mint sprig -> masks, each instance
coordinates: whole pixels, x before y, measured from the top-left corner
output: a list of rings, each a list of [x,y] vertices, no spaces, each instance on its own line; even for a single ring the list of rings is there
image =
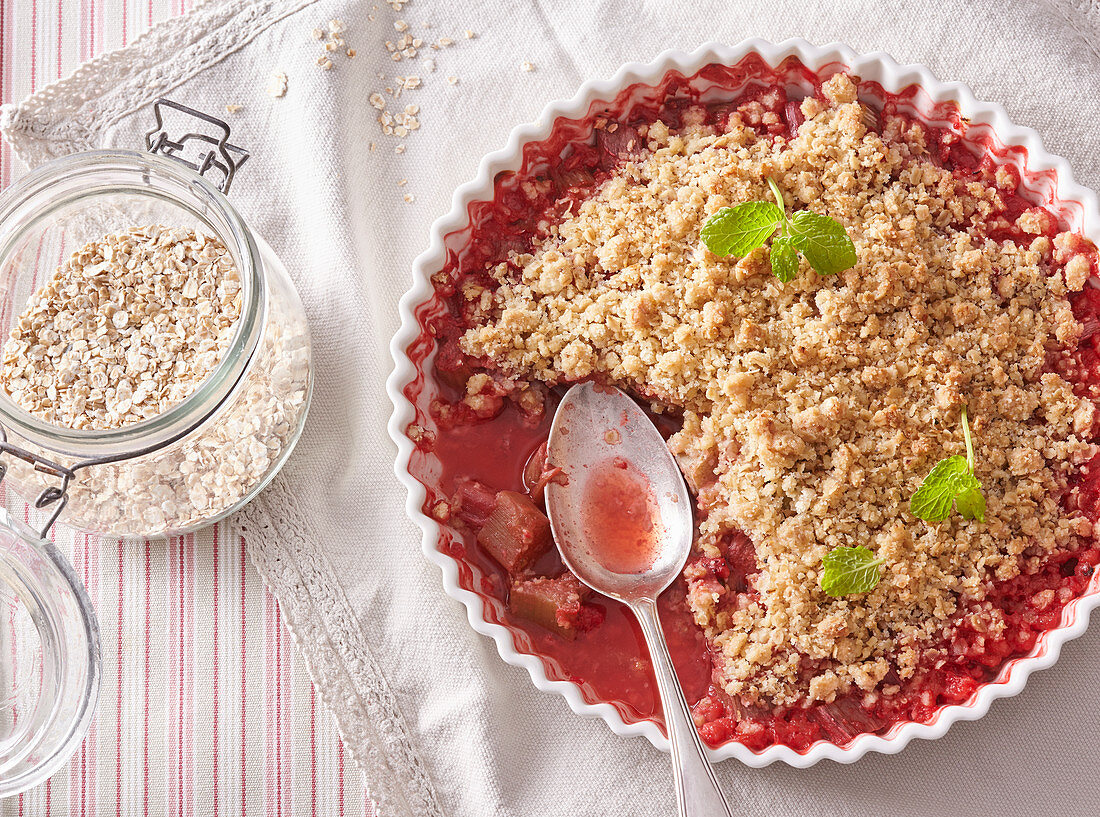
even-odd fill
[[[819,582],[822,589],[826,594],[835,597],[868,592],[876,586],[880,579],[879,566],[885,562],[882,558],[877,558],[873,552],[864,546],[836,547],[823,557],[823,569]]]
[[[939,522],[947,519],[954,507],[963,518],[983,522],[986,505],[980,482],[974,474],[974,453],[965,405],[960,413],[967,456],[956,455],[940,460],[932,469],[910,500],[910,510],[916,516],[927,521]]]
[[[761,201],[748,202],[719,210],[708,218],[701,231],[701,237],[708,249],[716,255],[744,257],[753,250],[763,246],[779,231],[779,235],[771,242],[770,258],[773,274],[783,282],[790,282],[797,275],[800,253],[819,275],[835,274],[854,266],[858,259],[854,245],[841,224],[830,217],[806,210],[787,216],[783,196],[775,182],[768,177],[767,181],[776,203]]]

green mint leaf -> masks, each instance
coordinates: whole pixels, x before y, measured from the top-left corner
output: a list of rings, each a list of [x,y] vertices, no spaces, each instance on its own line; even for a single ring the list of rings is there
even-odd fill
[[[955,497],[955,506],[959,513],[966,519],[979,521],[984,523],[984,517],[986,505],[979,481],[972,475],[973,485]]]
[[[775,238],[772,242],[770,253],[770,261],[773,274],[782,282],[787,283],[795,278],[799,270],[799,263],[798,252],[790,237],[785,235]]]
[[[910,511],[916,516],[927,521],[943,521],[950,515],[956,494],[961,490],[965,490],[969,487],[960,482],[970,475],[969,467],[965,457],[956,455],[942,460],[936,464],[910,499]]]
[[[858,259],[854,245],[841,224],[829,217],[806,210],[795,213],[789,220],[789,232],[794,245],[806,258],[815,271],[822,275],[835,274],[850,268],[856,264]]]
[[[916,516],[927,521],[942,521],[948,518],[954,505],[965,518],[983,521],[985,504],[982,496],[980,483],[970,470],[967,458],[961,455],[955,455],[939,461],[933,468],[910,500],[910,510]]]
[[[823,569],[820,580],[820,586],[826,594],[836,597],[853,594],[870,592],[880,581],[879,567],[884,560],[876,557],[872,551],[862,545],[854,547],[836,547],[823,557]]]
[[[701,237],[708,249],[716,255],[742,257],[748,255],[751,251],[764,245],[782,223],[784,216],[783,212],[775,203],[758,201],[739,204],[734,207],[721,209],[708,218],[701,231]]]

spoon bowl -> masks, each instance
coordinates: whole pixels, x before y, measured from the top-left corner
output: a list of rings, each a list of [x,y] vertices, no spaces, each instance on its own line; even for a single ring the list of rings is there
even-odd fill
[[[584,382],[571,388],[558,408],[549,437],[547,456],[553,466],[562,468],[566,479],[549,483],[546,488],[547,507],[558,548],[567,567],[585,584],[605,595],[624,601],[636,598],[655,599],[682,570],[691,549],[693,533],[692,501],[676,462],[660,434],[641,408],[621,390]]]
[[[564,563],[582,582],[597,592],[626,603],[637,617],[650,653],[671,748],[679,816],[684,817],[730,817],[731,813],[706,756],[673,667],[657,611],[656,598],[682,570],[690,552],[693,535],[692,502],[680,470],[659,431],[630,396],[612,387],[585,382],[571,387],[557,408],[548,443],[548,465],[560,469],[563,479],[552,479],[546,486],[546,506],[554,538]]]

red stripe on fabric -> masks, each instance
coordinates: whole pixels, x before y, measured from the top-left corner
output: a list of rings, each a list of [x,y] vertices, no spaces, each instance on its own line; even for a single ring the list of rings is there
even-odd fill
[[[220,525],[214,525],[213,530],[212,563],[213,569],[213,607],[212,611],[213,639],[212,659],[213,663],[213,746],[213,792],[212,799],[213,817],[219,817],[219,700],[220,695],[219,674],[219,565],[220,558],[219,547]]]
[[[278,817],[282,817],[282,768],[283,764],[282,749],[282,654],[281,631],[278,604],[276,600],[272,599],[272,621],[275,634],[275,649],[276,705],[275,718],[276,740],[276,812]]]
[[[79,814],[83,817],[87,817],[88,750],[92,737],[92,733],[90,728],[88,735],[82,743],[80,753],[79,778]],[[83,534],[83,543],[82,576],[84,585],[91,599],[96,600],[96,596],[93,592],[90,581],[89,548],[89,534]]]
[[[122,730],[123,656],[124,578],[123,544],[120,539],[118,547],[118,633],[116,659],[117,663],[116,732],[116,745],[115,749],[116,757],[116,817],[121,817],[122,769],[121,751],[122,747]]]
[[[275,724],[277,712],[275,705],[277,692],[274,671],[276,657],[274,631],[272,625],[272,596],[265,590],[263,595],[265,652],[267,658],[264,669],[265,677],[264,721],[265,729],[265,756],[264,779],[265,813],[271,817],[277,817],[274,793],[275,769],[278,763],[277,730]]]
[[[52,779],[47,779],[45,787],[45,797],[46,817],[50,817],[52,813]]]
[[[184,743],[185,755],[185,799],[187,815],[194,816],[194,781],[195,777],[194,760],[194,735],[196,711],[195,704],[195,684],[197,651],[195,618],[196,614],[196,548],[194,534],[189,534],[187,545],[187,616],[189,639],[186,668],[187,672],[186,703],[187,710],[186,731]]]
[[[246,817],[247,785],[246,742],[246,649],[247,641],[246,612],[245,577],[245,554],[242,539],[238,543],[240,550],[240,588],[241,610],[241,762],[241,816]]]
[[[338,791],[339,813],[340,817],[343,817],[345,811],[344,800],[345,802],[344,791],[344,750],[342,740],[338,745]]]
[[[311,682],[310,687],[310,779],[311,801],[311,817],[317,817],[317,791],[316,768],[316,724],[315,689]]]
[[[32,0],[31,27],[31,40],[30,47],[31,51],[30,72],[30,89],[32,93],[37,89],[37,29],[38,17],[37,0]]]
[[[117,708],[114,720],[114,816],[122,817],[122,629],[122,612],[125,589],[123,583],[124,572],[122,562],[122,540],[119,544],[119,640],[117,657],[118,665],[117,681],[119,685],[116,703]]]
[[[68,765],[68,784],[67,788],[68,800],[68,807],[65,813],[71,817],[81,814],[83,810],[81,806],[83,774],[86,763],[86,737]],[[82,577],[83,584],[87,589],[87,560],[86,553],[82,555],[77,545],[77,537],[74,533],[70,540],[70,562],[75,573],[78,577]]]
[[[98,735],[99,725],[97,720],[93,719],[85,744],[88,754],[88,765],[82,789],[82,806],[86,808],[86,817],[96,817],[98,802],[97,772],[98,766]],[[89,547],[89,537],[85,535],[84,551],[87,570],[85,577],[85,584],[91,598],[98,602],[100,595],[99,547],[92,551]]]
[[[9,53],[11,44],[12,26],[10,21],[13,3],[5,2],[0,4],[0,103],[6,103],[11,102],[11,74],[14,61]],[[10,148],[4,140],[0,145],[0,186],[5,187],[10,183],[12,155]]]
[[[57,23],[57,62],[55,79],[62,77],[62,46],[63,16],[62,11],[64,3],[63,0],[58,0]]]
[[[163,635],[165,655],[165,666],[159,692],[163,695],[159,705],[163,712],[163,729],[160,748],[154,757],[163,763],[153,772],[164,780],[163,807],[165,817],[175,817],[173,806],[174,765],[172,761],[175,722],[172,715],[175,704],[174,692],[169,681],[174,677],[178,651],[176,647],[176,627],[180,625],[176,611],[175,594],[179,587],[174,573],[176,562],[175,553],[176,539],[171,537],[164,545],[164,557],[161,569],[165,583],[164,616],[166,626]]]
[[[147,817],[149,810],[149,764],[150,748],[149,735],[150,713],[151,663],[151,540],[145,540],[143,558],[144,592],[143,602],[144,623],[143,688],[143,726],[142,749],[143,787],[143,814]]]
[[[185,623],[186,619],[185,606],[185,546],[184,537],[178,537],[178,587],[179,591],[178,614],[179,629],[178,648],[178,677],[177,744],[177,814],[182,817],[184,813],[184,788],[183,763],[184,743],[183,739],[184,725],[185,658]]]

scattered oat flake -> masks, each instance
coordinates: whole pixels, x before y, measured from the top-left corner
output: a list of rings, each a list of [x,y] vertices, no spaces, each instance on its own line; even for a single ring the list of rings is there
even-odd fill
[[[226,111],[231,114],[236,114],[242,109],[242,105],[234,103],[225,105]]]
[[[395,147],[395,154],[402,154],[406,151],[406,147],[404,144],[400,144]],[[372,144],[372,150],[373,148],[373,142]]]
[[[463,32],[466,39],[474,39],[477,35],[471,30],[467,29]]]
[[[454,40],[447,37],[443,37],[438,39],[436,44],[440,47],[445,48],[450,46],[454,44]]]
[[[329,31],[335,34],[343,33],[346,29],[345,25],[340,19],[333,19],[328,22]]]
[[[346,56],[350,58],[352,58],[356,56],[356,50],[351,48],[349,48],[346,52]]]
[[[425,58],[421,63],[425,70],[430,73],[434,73],[436,66],[435,60],[431,58]]]
[[[413,195],[411,194],[405,194],[404,199],[405,203],[412,203],[415,199]]]
[[[393,23],[394,29],[399,32],[406,32],[409,27],[407,23],[403,20],[398,20]]]
[[[457,76],[452,75],[447,77],[447,83],[453,86],[458,84],[459,80]]]
[[[286,94],[288,87],[288,79],[286,74],[282,72],[276,72],[271,75],[266,91],[269,95],[276,98],[281,98]]]
[[[407,183],[407,179],[402,179],[397,182],[397,186],[401,187],[405,185]]]
[[[520,70],[524,72],[531,72],[535,70],[535,64],[529,61],[523,61],[520,65]]]
[[[320,41],[324,36],[324,31],[320,28],[314,28],[311,33],[312,39]]]

